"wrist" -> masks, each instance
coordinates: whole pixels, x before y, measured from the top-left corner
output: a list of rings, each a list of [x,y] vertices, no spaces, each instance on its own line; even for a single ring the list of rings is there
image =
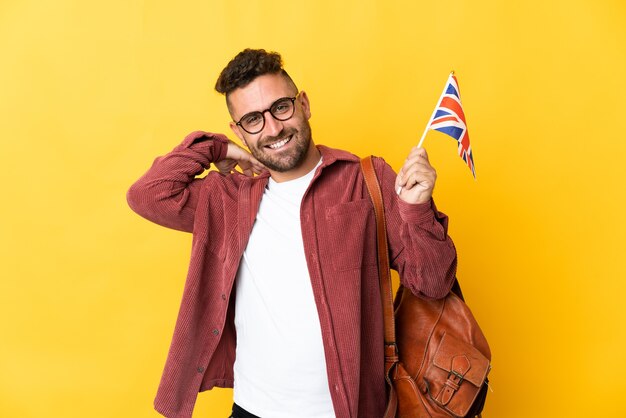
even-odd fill
[[[227,146],[229,142],[228,138],[223,134],[200,131],[194,131],[186,136],[185,140],[183,142],[182,146],[189,148],[204,155],[211,156],[210,159],[213,162],[220,161],[226,157],[227,150]]]

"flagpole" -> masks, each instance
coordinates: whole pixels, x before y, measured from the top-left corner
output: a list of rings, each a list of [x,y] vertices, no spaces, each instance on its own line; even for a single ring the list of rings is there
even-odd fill
[[[430,126],[434,118],[444,96],[448,85],[448,81],[451,76],[454,75],[454,70],[452,70],[449,75],[449,77],[446,81],[444,88],[428,122],[424,131],[417,146],[418,148],[422,148],[422,146]],[[402,189],[402,186],[399,186],[396,192],[399,195]]]

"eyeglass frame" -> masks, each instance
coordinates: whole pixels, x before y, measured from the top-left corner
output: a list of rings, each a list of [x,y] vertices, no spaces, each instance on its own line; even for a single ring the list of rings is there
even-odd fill
[[[296,96],[290,97],[282,97],[276,100],[271,104],[269,108],[261,111],[257,111],[249,112],[243,115],[235,124],[243,129],[247,133],[252,135],[260,133],[264,128],[266,123],[265,114],[267,111],[276,120],[283,122],[288,120],[292,118],[295,113],[295,102],[301,92],[297,92]],[[291,101],[293,108],[291,115],[285,119],[281,119],[275,116],[271,111],[272,107],[281,101],[286,99],[292,100]],[[244,118],[252,114],[257,114],[255,113],[260,113],[262,117],[263,122],[260,129],[254,132],[251,132],[244,128],[241,122]]]

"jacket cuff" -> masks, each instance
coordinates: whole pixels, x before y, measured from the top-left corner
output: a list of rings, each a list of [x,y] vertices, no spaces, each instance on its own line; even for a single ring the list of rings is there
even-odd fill
[[[398,201],[399,214],[402,220],[408,223],[416,224],[431,223],[434,221],[435,213],[434,203],[432,197],[428,202],[413,204],[408,203],[397,197]]]
[[[213,147],[214,162],[221,161],[226,157],[229,140],[225,135],[217,133],[213,133],[202,131],[194,131],[186,136],[181,146],[192,149],[195,151],[201,152],[208,147]]]

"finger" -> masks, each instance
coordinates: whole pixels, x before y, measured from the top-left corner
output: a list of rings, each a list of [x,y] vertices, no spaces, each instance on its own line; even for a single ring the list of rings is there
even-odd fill
[[[252,165],[249,161],[241,160],[239,162],[238,160],[238,165],[241,170],[242,173],[247,176],[252,176],[253,174],[251,169]]]
[[[407,155],[407,159],[416,157],[423,158],[427,160],[429,159],[428,154],[425,148],[423,148],[413,147],[410,151],[408,157]]]
[[[420,181],[425,180],[433,182],[436,178],[436,171],[432,167],[418,164],[414,164],[402,173],[402,176],[398,176],[398,180],[396,183],[396,187],[404,186],[409,183],[409,179],[413,178],[414,179],[419,177]]]
[[[402,168],[406,170],[406,168],[415,164],[420,164],[425,165],[430,167],[431,166],[429,161],[426,157],[425,159],[423,154],[419,153],[420,154],[413,154],[408,157],[407,158]]]
[[[434,168],[428,164],[425,160],[421,159],[414,162],[410,164],[403,166],[398,175],[399,181],[400,186],[407,177],[412,173],[416,171],[427,173],[436,173]]]
[[[253,166],[257,169],[259,170],[263,170],[267,168],[253,156],[250,153],[249,156],[248,160],[251,164]]]
[[[431,166],[425,164],[415,163],[404,170],[402,174],[402,177],[407,177],[411,174],[417,172],[426,173],[430,173],[434,174],[436,173],[435,169]]]
[[[397,187],[400,187],[405,189],[409,189],[417,184],[421,184],[425,187],[429,187],[434,184],[435,180],[434,176],[428,173],[415,172],[406,176],[402,181]]]
[[[254,163],[256,164],[253,164],[254,169],[258,171],[259,172],[261,172],[268,169],[263,164],[259,163]]]
[[[410,191],[418,187],[425,190],[431,189],[434,187],[434,183],[435,179],[430,175],[423,173],[418,172],[414,172],[407,176],[405,185],[403,187],[404,190]]]
[[[403,166],[399,173],[400,177],[404,178],[408,176],[408,174],[416,170],[426,172],[435,172],[435,169],[423,160],[419,161],[419,160],[409,165]]]
[[[252,165],[259,169],[263,169],[266,167],[261,163],[251,154],[245,150],[241,149],[240,149],[236,156],[236,160],[241,164],[245,164]]]
[[[223,161],[216,165],[220,173],[226,174],[231,173],[235,166],[236,166],[236,162],[235,161],[229,162],[225,162]]]

